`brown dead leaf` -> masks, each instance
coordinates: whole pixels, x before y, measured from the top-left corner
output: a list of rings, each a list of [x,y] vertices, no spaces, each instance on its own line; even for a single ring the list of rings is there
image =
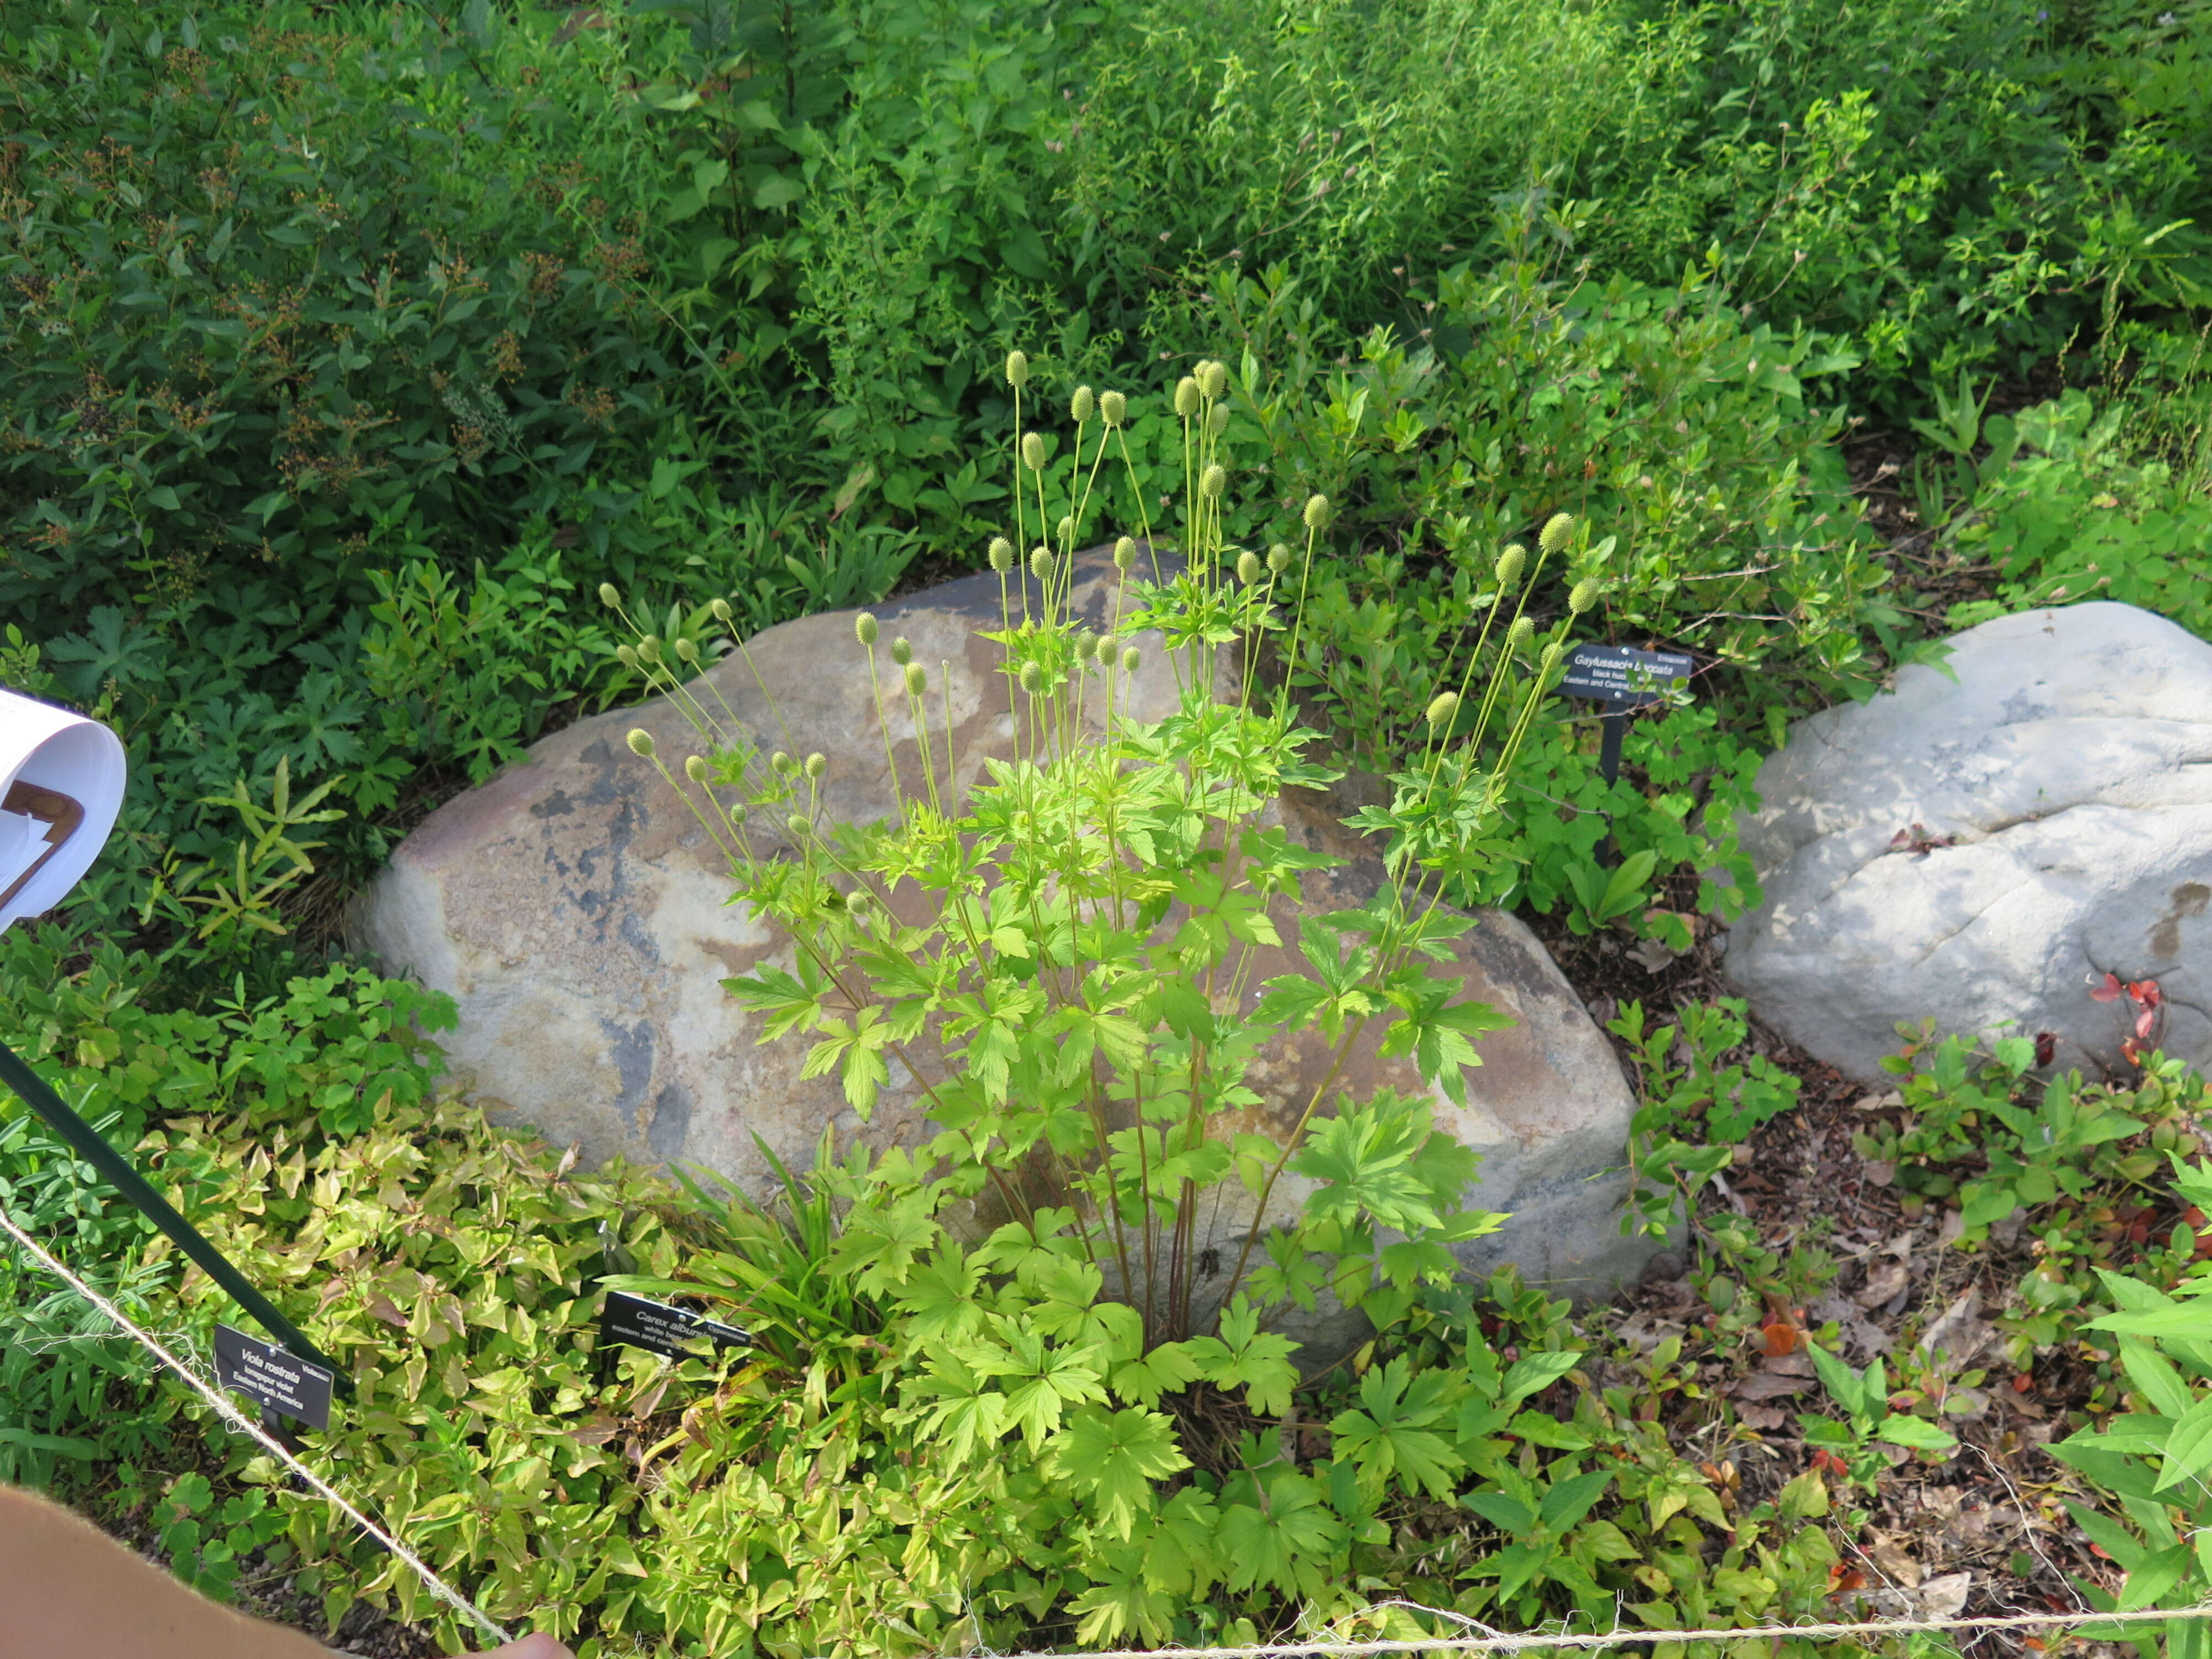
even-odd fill
[[[1963,1292],[1923,1332],[1919,1346],[1947,1372],[1961,1369],[1992,1340],[1996,1334],[1991,1326],[1978,1317],[1979,1290],[1972,1286]]]
[[[1762,1366],[1737,1382],[1729,1391],[1736,1400],[1759,1402],[1790,1397],[1806,1391],[1813,1386],[1812,1378],[1790,1375]]]
[[[600,1416],[568,1432],[568,1437],[580,1445],[595,1446],[603,1444],[613,1438],[620,1432],[620,1425],[614,1419]]]
[[[1788,1420],[1788,1413],[1777,1407],[1740,1401],[1736,1413],[1739,1420],[1747,1426],[1761,1433],[1772,1432],[1784,1427]]]
[[[1918,1587],[1916,1601],[1922,1616],[1928,1619],[1948,1619],[1959,1616],[1965,1606],[1972,1587],[1972,1573],[1960,1571],[1930,1579]]]
[[[1909,1282],[1909,1267],[1901,1261],[1878,1261],[1868,1267],[1863,1285],[1853,1294],[1852,1299],[1862,1308],[1871,1308],[1885,1304],[1905,1289]]]
[[[1907,1589],[1917,1588],[1920,1584],[1922,1570],[1919,1562],[1909,1552],[1903,1542],[1893,1536],[1881,1535],[1866,1552],[1869,1559],[1891,1583]]]

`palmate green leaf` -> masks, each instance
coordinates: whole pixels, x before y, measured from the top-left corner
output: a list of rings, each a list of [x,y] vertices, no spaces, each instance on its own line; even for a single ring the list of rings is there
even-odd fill
[[[1125,1540],[1133,1536],[1139,1518],[1152,1512],[1154,1483],[1191,1466],[1179,1446],[1172,1420],[1155,1411],[1137,1407],[1109,1412],[1092,1407],[1077,1413],[1054,1437],[1048,1449],[1049,1468],[1060,1481],[1087,1499],[1110,1535]]]
[[[1127,1638],[1133,1632],[1148,1644],[1161,1644],[1171,1639],[1176,1607],[1174,1597],[1147,1584],[1141,1571],[1110,1566],[1095,1575],[1093,1583],[1069,1602],[1070,1611],[1078,1616],[1077,1641],[1087,1646],[1102,1646]]]
[[[988,1378],[967,1363],[957,1351],[946,1350],[932,1356],[923,1376],[907,1383],[904,1393],[910,1399],[934,1401],[921,1417],[922,1434],[940,1442],[944,1451],[955,1467],[969,1462],[981,1450],[996,1444],[1009,1423],[1009,1403],[1005,1395],[990,1386]]]
[[[1199,1486],[1186,1485],[1160,1505],[1145,1545],[1144,1577],[1150,1588],[1179,1596],[1203,1596],[1220,1580],[1226,1568],[1218,1542],[1220,1509],[1214,1498]]]
[[[810,1051],[800,1074],[803,1079],[811,1079],[837,1070],[847,1100],[866,1122],[889,1073],[884,1053],[893,1040],[893,1031],[880,1006],[863,1006],[851,1023],[829,1014],[817,1020],[817,1028],[827,1034]]]
[[[1433,1429],[1455,1401],[1448,1375],[1431,1370],[1414,1377],[1402,1356],[1370,1371],[1360,1387],[1360,1407],[1339,1413],[1328,1425],[1336,1455],[1350,1456],[1358,1468],[1364,1487],[1378,1492],[1394,1474],[1440,1501],[1449,1498],[1465,1462],[1446,1437]]]
[[[1114,1392],[1126,1401],[1146,1407],[1154,1406],[1164,1394],[1179,1391],[1200,1377],[1202,1373],[1200,1363],[1184,1342],[1166,1342],[1155,1346],[1140,1358],[1129,1360],[1115,1367],[1109,1380]]]
[[[1279,1417],[1287,1410],[1298,1373],[1288,1359],[1296,1345],[1279,1334],[1258,1332],[1259,1310],[1241,1292],[1221,1316],[1219,1336],[1194,1337],[1185,1346],[1202,1379],[1224,1389],[1244,1388],[1250,1409],[1261,1417]]]
[[[1341,1106],[1336,1116],[1310,1124],[1306,1142],[1289,1164],[1292,1172],[1321,1183],[1307,1198],[1304,1209],[1309,1218],[1349,1223],[1364,1215],[1400,1231],[1431,1230],[1445,1224],[1429,1182],[1414,1159],[1430,1137],[1427,1104],[1385,1090],[1364,1104]]]
[[[1330,1578],[1330,1558],[1345,1539],[1345,1528],[1325,1504],[1316,1484],[1295,1472],[1282,1471],[1266,1484],[1266,1509],[1240,1503],[1224,1505],[1216,1536],[1226,1566],[1224,1583],[1238,1594],[1263,1584],[1287,1595],[1314,1594]]]
[[[944,1232],[933,1216],[933,1202],[927,1192],[916,1191],[904,1194],[888,1204],[855,1205],[849,1213],[832,1251],[832,1267],[836,1273],[852,1279],[859,1290],[866,1294],[886,1294],[897,1291],[905,1282],[916,1258],[939,1243]]]
[[[976,1374],[999,1379],[1005,1389],[1005,1426],[1019,1429],[1033,1451],[1039,1449],[1059,1426],[1065,1412],[1076,1406],[1103,1402],[1105,1397],[1101,1372],[1103,1359],[1094,1350],[1049,1347],[1036,1332],[1001,1323],[1000,1341],[970,1344],[962,1352]]]

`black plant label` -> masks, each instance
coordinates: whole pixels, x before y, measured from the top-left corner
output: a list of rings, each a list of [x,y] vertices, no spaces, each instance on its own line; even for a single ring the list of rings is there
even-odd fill
[[[672,1357],[695,1353],[702,1342],[711,1342],[717,1350],[749,1345],[750,1338],[745,1330],[692,1312],[621,1292],[607,1292],[599,1328],[599,1346],[621,1343]]]
[[[1694,670],[1694,660],[1689,655],[1639,650],[1626,647],[1589,644],[1575,646],[1568,657],[1566,673],[1559,688],[1566,696],[1601,701],[1618,706],[1640,706],[1662,701],[1668,692],[1686,684]]]
[[[319,1431],[327,1429],[331,1413],[334,1376],[331,1371],[297,1358],[278,1345],[262,1342],[225,1325],[217,1324],[215,1334],[216,1375],[221,1387],[242,1395],[264,1408],[283,1414]]]

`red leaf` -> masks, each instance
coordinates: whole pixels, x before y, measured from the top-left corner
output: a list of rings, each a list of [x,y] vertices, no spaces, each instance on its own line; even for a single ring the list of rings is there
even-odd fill
[[[2034,1065],[2038,1067],[2046,1066],[2051,1064],[2055,1057],[2057,1034],[2049,1031],[2042,1031],[2035,1034]]]
[[[2108,972],[2089,994],[2094,1000],[2102,1003],[2114,1002],[2123,993],[2124,987],[2114,974]]]
[[[1767,1324],[1762,1331],[1765,1355],[1778,1358],[1793,1352],[1799,1344],[1800,1333],[1793,1324],[1784,1319],[1777,1319]]]
[[[2145,1006],[2138,1015],[2135,1023],[2135,1034],[2137,1038],[2148,1039],[2158,1018],[2154,1006]]]
[[[2025,1371],[2015,1373],[2011,1384],[2015,1392],[2024,1395],[2032,1391],[2034,1387],[2034,1381],[2031,1373]]]
[[[1899,850],[1911,846],[1913,842],[1913,836],[1910,829],[1900,829],[1893,836],[1889,846],[1891,850]]]
[[[2132,1065],[2140,1065],[2142,1054],[2144,1051],[2136,1038],[2131,1036],[2121,1044],[2121,1052],[2124,1060]]]
[[[2154,979],[2128,983],[2126,989],[2130,1000],[2143,1008],[2155,1008],[2162,1003],[2162,994],[2158,981]]]

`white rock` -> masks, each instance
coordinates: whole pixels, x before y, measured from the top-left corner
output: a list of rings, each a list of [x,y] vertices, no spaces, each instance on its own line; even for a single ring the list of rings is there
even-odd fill
[[[1944,673],[1908,666],[1891,692],[1802,720],[1759,776],[1762,808],[1743,828],[1765,897],[1733,932],[1726,971],[1760,1016],[1814,1055],[1863,1080],[1878,1081],[1899,1023],[1934,1017],[1939,1034],[2059,1035],[2058,1066],[2117,1066],[2132,1015],[2127,1002],[2093,1002],[2089,986],[2109,971],[2124,980],[2157,979],[2166,999],[2160,1045],[2199,1066],[2212,1065],[2212,646],[2150,612],[2114,603],[2093,603],[1999,618],[1957,635]],[[1929,851],[1892,848],[1919,824]]]

